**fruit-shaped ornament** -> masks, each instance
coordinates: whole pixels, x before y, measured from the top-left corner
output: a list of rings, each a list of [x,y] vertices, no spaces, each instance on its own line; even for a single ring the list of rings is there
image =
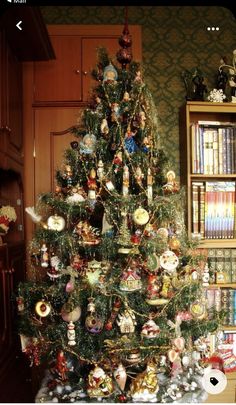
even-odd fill
[[[155,274],[158,270],[160,266],[160,259],[158,255],[154,252],[155,253],[150,253],[147,258],[146,263],[147,268],[150,273],[154,273]]]
[[[50,314],[51,310],[51,305],[50,303],[43,300],[41,300],[37,302],[35,306],[35,310],[36,314],[42,318],[46,317]]]
[[[169,248],[174,251],[179,252],[179,251],[181,244],[179,239],[174,236],[172,237],[171,237],[168,243],[169,244]]]
[[[146,210],[140,206],[140,207],[135,210],[133,214],[133,218],[134,222],[138,225],[143,225],[147,224],[150,218],[149,219],[149,214],[147,210]]]
[[[88,299],[89,301],[89,303],[87,307],[88,314],[86,318],[85,323],[86,328],[90,333],[94,334],[98,334],[102,331],[104,322],[103,321],[97,313],[95,304],[93,296]]]
[[[103,369],[97,366],[94,366],[96,367],[92,370],[91,370],[88,376],[87,389],[87,393],[90,398],[95,398],[108,397],[113,393],[114,389],[112,378],[105,373]]]
[[[127,377],[127,375],[126,370],[122,363],[119,363],[118,367],[115,370],[113,374],[116,382],[122,391],[124,391],[126,383]]]
[[[50,216],[47,221],[47,225],[49,230],[58,231],[56,232],[61,232],[65,227],[65,219],[63,217],[56,214]]]
[[[142,287],[142,283],[140,275],[137,273],[137,269],[129,267],[127,268],[129,269],[125,269],[122,274],[119,287],[121,289],[120,290],[129,292],[130,291],[140,290]]]
[[[159,391],[159,387],[157,373],[157,365],[153,362],[149,361],[147,365],[146,370],[136,376],[136,377],[132,382],[130,386],[130,393],[132,398],[134,402],[156,402],[157,397],[156,396],[157,392]]]
[[[80,147],[80,153],[88,155],[88,154],[92,154],[95,152],[96,148],[97,139],[96,138],[94,134],[91,134],[89,133],[85,135],[79,145]]]
[[[137,324],[135,315],[133,311],[129,308],[126,308],[123,312],[122,314],[118,314],[118,317],[117,324],[120,328],[121,333],[125,334],[134,333],[135,329],[135,325]]]

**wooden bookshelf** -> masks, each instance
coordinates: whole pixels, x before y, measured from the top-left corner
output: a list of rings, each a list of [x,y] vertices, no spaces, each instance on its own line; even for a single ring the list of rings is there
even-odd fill
[[[209,129],[211,127],[210,122],[214,122],[215,128],[217,128],[217,136],[219,134],[217,122],[229,127],[231,123],[236,126],[236,103],[221,103],[199,102],[188,101],[184,104],[180,110],[179,120],[180,128],[180,178],[181,186],[185,187],[186,197],[186,215],[185,219],[189,238],[191,239],[193,232],[196,228],[193,217],[194,213],[194,201],[196,202],[198,197],[198,203],[200,206],[200,193],[198,190],[198,196],[195,200],[194,189],[191,184],[195,182],[194,186],[202,182],[205,188],[206,182],[236,182],[236,166],[233,162],[230,168],[233,173],[221,174],[201,174],[206,172],[205,167],[205,162],[204,149],[202,154],[204,163],[203,170],[199,162],[195,165],[195,161],[201,153],[199,145],[205,145],[204,136],[202,135],[203,140],[199,141],[196,137],[194,130],[191,129],[191,125],[201,121],[209,121]],[[199,248],[208,249],[236,249],[236,235],[232,238],[205,238],[202,236],[200,240],[196,234],[196,240]],[[236,283],[211,284],[205,288],[227,288],[236,289]],[[220,329],[226,331],[236,331],[236,326],[228,326],[221,325]],[[234,202],[234,233],[236,229],[236,205]],[[231,140],[235,141],[236,133],[232,130]],[[197,150],[199,151],[197,157],[191,154]],[[235,149],[234,147],[232,154],[236,160]],[[222,172],[218,166],[218,170],[212,172]],[[197,172],[201,171],[203,173],[194,173],[193,171]],[[198,217],[200,222],[200,213]],[[233,200],[236,201],[235,195]],[[219,144],[219,137],[217,141]],[[198,228],[200,231],[200,224]],[[192,146],[192,140],[194,143]]]

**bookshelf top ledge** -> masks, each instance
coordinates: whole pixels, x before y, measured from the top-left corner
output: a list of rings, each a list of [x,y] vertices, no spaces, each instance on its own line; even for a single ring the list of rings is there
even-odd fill
[[[187,101],[185,104],[186,109],[190,112],[207,112],[232,113],[236,113],[236,103],[229,102],[225,103],[208,102],[196,101]]]

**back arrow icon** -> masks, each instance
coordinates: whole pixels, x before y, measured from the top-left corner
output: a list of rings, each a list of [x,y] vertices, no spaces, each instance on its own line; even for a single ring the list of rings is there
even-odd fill
[[[20,30],[22,30],[22,27],[20,26],[22,22],[23,21],[19,21],[16,25],[16,27]]]

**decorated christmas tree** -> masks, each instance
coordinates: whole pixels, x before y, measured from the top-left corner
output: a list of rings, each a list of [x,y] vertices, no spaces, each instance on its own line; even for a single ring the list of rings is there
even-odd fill
[[[99,48],[97,65],[92,73],[96,83],[89,107],[83,113],[83,127],[74,126],[73,132],[75,139],[65,152],[61,168],[55,174],[57,185],[54,191],[39,196],[36,208],[27,206],[26,210],[36,224],[35,234],[29,248],[32,264],[30,280],[18,285],[19,332],[23,349],[33,366],[43,364],[47,370],[41,402],[97,402],[125,402],[129,401],[146,402],[201,401],[205,396],[201,381],[208,352],[206,340],[208,333],[217,330],[220,317],[213,309],[208,311],[202,279],[208,280],[206,256],[193,246],[186,236],[184,224],[184,194],[179,185],[165,153],[161,148],[158,132],[157,110],[150,92],[144,80],[143,66],[131,60],[131,41],[127,25],[119,41],[121,48],[117,55],[118,62],[110,59],[105,49]]]

